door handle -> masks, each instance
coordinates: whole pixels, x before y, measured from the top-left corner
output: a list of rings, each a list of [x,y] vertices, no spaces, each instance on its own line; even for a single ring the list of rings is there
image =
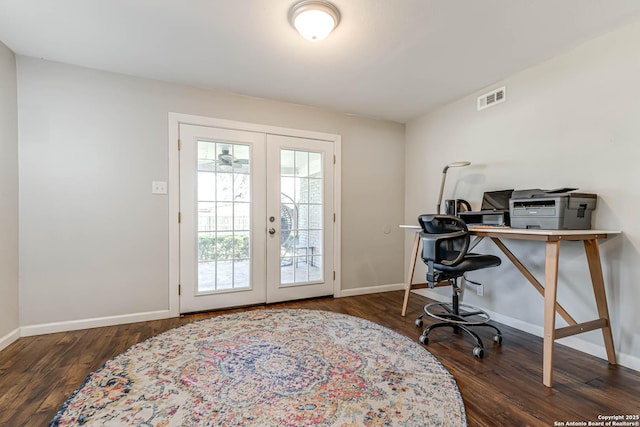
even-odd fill
[[[276,232],[275,228],[271,228],[268,230],[269,234],[274,235]]]

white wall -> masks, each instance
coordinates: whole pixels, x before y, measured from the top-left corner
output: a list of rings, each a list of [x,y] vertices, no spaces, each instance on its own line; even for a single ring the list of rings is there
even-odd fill
[[[20,260],[21,288],[20,317],[22,326],[168,310],[168,197],[150,195],[151,181],[168,181],[168,112],[174,112],[338,134],[342,135],[342,278],[343,290],[402,282],[404,267],[402,250],[404,236],[396,226],[404,220],[404,125],[355,117],[302,106],[208,91],[189,87],[87,69],[18,56],[18,103],[20,138]]]
[[[5,45],[0,42],[0,350],[18,337],[18,239],[18,134],[17,101],[16,64],[15,56]]]
[[[416,215],[434,211],[442,168],[451,161],[470,160],[473,166],[450,170],[445,198],[466,198],[478,210],[483,191],[503,189],[554,188],[568,186],[579,187],[581,191],[597,193],[599,197],[593,228],[622,230],[624,234],[601,243],[601,250],[615,345],[622,363],[640,368],[640,313],[637,308],[640,297],[640,223],[637,219],[640,211],[640,188],[637,175],[640,157],[640,21],[633,24],[588,42],[564,54],[415,120],[407,125],[406,163],[406,222],[417,223]],[[542,298],[506,259],[501,267],[471,275],[486,284],[484,298],[468,292],[465,301],[482,306],[525,325],[533,325],[539,330],[542,324]],[[566,242],[561,247],[559,300],[578,321],[594,319],[595,304],[581,244]],[[507,241],[507,245],[540,276],[544,263],[544,249],[539,243]],[[507,102],[477,113],[476,96],[503,85],[507,85]],[[564,341],[604,356],[601,332],[593,331]],[[498,253],[491,242],[483,242],[477,250]]]

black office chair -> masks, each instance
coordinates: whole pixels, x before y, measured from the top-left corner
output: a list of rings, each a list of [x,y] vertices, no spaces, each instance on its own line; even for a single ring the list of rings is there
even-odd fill
[[[441,321],[427,326],[420,337],[420,341],[426,345],[429,341],[428,335],[434,329],[442,327],[452,327],[455,334],[462,331],[474,340],[475,344],[472,355],[481,359],[484,355],[484,348],[481,338],[469,327],[482,326],[492,328],[496,333],[493,339],[498,344],[502,344],[502,335],[500,330],[494,326],[487,323],[490,319],[489,315],[482,310],[459,302],[461,291],[457,280],[467,272],[501,265],[501,260],[498,256],[476,254],[468,252],[470,243],[470,234],[464,221],[457,216],[433,214],[435,215],[420,215],[418,219],[423,231],[420,234],[423,247],[422,258],[428,268],[427,281],[430,289],[440,282],[449,282],[453,288],[452,303],[437,303],[429,304],[424,307],[424,313],[415,321],[418,328],[423,326],[422,318],[426,315]]]

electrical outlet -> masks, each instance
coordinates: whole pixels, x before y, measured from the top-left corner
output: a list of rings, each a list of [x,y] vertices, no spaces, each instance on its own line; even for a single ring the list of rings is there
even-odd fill
[[[152,194],[167,194],[167,182],[161,181],[153,181],[152,184]]]
[[[476,289],[477,295],[479,296],[483,296],[484,294],[484,286],[482,285],[478,285]]]

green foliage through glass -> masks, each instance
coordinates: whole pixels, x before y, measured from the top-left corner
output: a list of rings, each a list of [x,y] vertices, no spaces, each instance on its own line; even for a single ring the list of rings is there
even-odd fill
[[[248,259],[250,246],[249,237],[245,235],[225,235],[223,236],[200,236],[198,240],[198,245],[199,261],[216,261],[231,260]]]

